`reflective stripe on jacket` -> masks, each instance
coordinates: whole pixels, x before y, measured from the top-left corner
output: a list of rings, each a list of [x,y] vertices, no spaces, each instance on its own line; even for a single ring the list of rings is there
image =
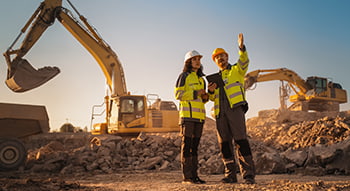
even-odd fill
[[[179,77],[176,84],[175,91],[175,98],[180,101],[180,117],[183,119],[187,119],[189,120],[203,122],[205,119],[205,109],[204,104],[200,96],[197,96],[197,91],[203,89],[205,89],[205,82],[202,77],[199,77],[196,72],[183,72]]]
[[[246,103],[244,85],[244,77],[248,69],[249,61],[247,52],[245,50],[244,52],[240,50],[239,53],[239,58],[236,64],[232,65],[228,65],[228,66],[225,70],[221,71],[220,72],[222,79],[223,80],[225,85],[223,86],[225,92],[231,108],[232,108],[238,105],[244,104]],[[215,116],[218,117],[220,110],[219,99],[220,101],[219,88],[218,88],[213,92],[215,93],[209,93],[209,99],[214,102],[214,106]]]

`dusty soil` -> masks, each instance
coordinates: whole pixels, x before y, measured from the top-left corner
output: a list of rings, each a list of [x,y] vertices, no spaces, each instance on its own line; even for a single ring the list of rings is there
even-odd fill
[[[256,180],[257,184],[252,185],[242,184],[242,179],[239,177],[237,184],[224,184],[219,182],[224,175],[201,175],[201,178],[208,182],[202,185],[186,185],[181,183],[181,171],[170,171],[166,172],[156,171],[135,171],[129,172],[125,171],[108,174],[100,174],[94,175],[88,174],[72,175],[64,177],[58,174],[29,174],[14,172],[8,173],[0,173],[0,191],[33,191],[48,190],[52,191],[65,190],[94,191],[120,191],[169,190],[196,190],[200,191],[205,190],[278,190],[327,190],[331,191],[350,190],[350,176],[323,176],[319,177],[313,176],[306,176],[282,174],[266,175],[257,175]]]

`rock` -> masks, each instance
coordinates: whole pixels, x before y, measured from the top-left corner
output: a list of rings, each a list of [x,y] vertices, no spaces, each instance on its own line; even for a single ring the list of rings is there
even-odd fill
[[[153,169],[157,168],[155,166],[161,162],[163,160],[162,157],[157,156],[152,158],[148,158],[141,164],[139,164],[141,165],[135,168],[138,169],[146,169],[151,170],[149,169]]]
[[[51,153],[64,150],[64,146],[60,142],[56,141],[51,141],[50,143],[40,148],[36,155],[36,160],[44,160],[45,158],[46,157]]]
[[[166,170],[168,167],[170,163],[169,161],[165,160],[159,169],[160,170]]]
[[[286,151],[281,153],[281,156],[285,158],[289,161],[295,164],[299,167],[303,166],[306,160],[308,155],[306,151],[304,150],[295,150],[289,149]]]
[[[92,170],[98,169],[96,168],[100,165],[96,162],[95,162],[88,164],[86,167],[86,169],[89,171],[94,171]]]
[[[320,167],[312,167],[308,166],[308,167],[301,169],[303,168],[299,168],[294,171],[298,174],[304,175],[315,176],[322,176],[326,174],[326,172],[324,168]]]
[[[298,168],[296,164],[294,163],[289,163],[285,165],[286,172],[289,173],[294,173],[297,168]]]
[[[328,147],[320,145],[316,145],[318,146],[311,147],[309,148],[308,153],[308,157],[306,161],[305,166],[324,166],[327,164],[331,163],[335,158],[341,154],[341,152],[340,150],[335,148],[336,147]]]
[[[141,141],[145,141],[148,137],[144,132],[140,132],[137,138],[137,140]]]
[[[165,151],[164,153],[166,156],[170,156],[174,155],[174,151],[170,150],[169,151]]]
[[[350,138],[348,138],[348,139],[344,141],[339,143],[335,146],[337,149],[337,151],[341,151],[341,153],[339,153],[338,157],[333,160],[335,161],[331,161],[333,162],[326,165],[326,170],[328,174],[342,174],[349,175],[350,173],[350,161],[349,163],[350,155]]]
[[[182,141],[180,137],[176,139],[175,138],[174,145],[179,148],[181,145],[181,143]]]
[[[99,147],[97,152],[97,156],[99,157],[108,156],[110,155],[111,151],[109,148],[105,147]]]
[[[262,154],[255,157],[255,163],[256,171],[260,174],[265,174],[280,173],[284,173],[286,172],[285,163],[281,157],[278,153],[271,153],[265,152],[267,153],[262,153]]]
[[[222,159],[220,155],[212,155],[206,162],[204,159],[200,159],[199,161],[200,169],[199,167],[199,172],[203,174],[222,174],[224,171],[224,165]]]

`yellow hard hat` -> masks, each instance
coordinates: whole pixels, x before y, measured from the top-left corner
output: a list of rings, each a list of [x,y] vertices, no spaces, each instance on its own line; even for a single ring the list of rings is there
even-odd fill
[[[219,55],[220,54],[225,53],[228,57],[228,53],[222,48],[216,48],[212,53],[212,60],[214,61],[215,56]]]

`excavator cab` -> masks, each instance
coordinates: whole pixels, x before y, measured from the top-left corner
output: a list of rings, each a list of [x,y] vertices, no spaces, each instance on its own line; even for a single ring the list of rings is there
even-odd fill
[[[136,127],[140,128],[144,128],[145,126],[144,120],[141,120],[145,117],[146,113],[145,106],[146,108],[146,101],[144,96],[130,95],[126,96],[121,96],[120,99],[119,117],[118,118],[124,125],[125,127],[130,128],[136,128]]]
[[[60,71],[58,67],[51,67],[47,66],[42,68],[36,69],[25,59],[19,58],[15,58],[10,64],[9,62],[10,68],[9,66],[7,78],[5,82],[6,84],[12,91],[17,92],[24,92],[35,88],[45,83],[60,73]]]

